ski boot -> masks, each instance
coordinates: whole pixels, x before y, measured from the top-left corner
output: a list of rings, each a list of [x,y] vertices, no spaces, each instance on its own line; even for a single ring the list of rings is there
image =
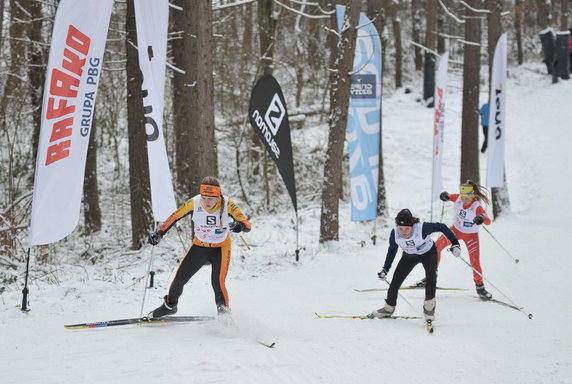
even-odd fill
[[[481,298],[483,300],[491,300],[492,298],[492,294],[486,290],[484,284],[482,285],[476,285],[476,291],[480,299]]]
[[[148,315],[149,318],[159,318],[164,316],[171,315],[175,314],[177,311],[177,303],[173,304],[169,302],[169,298],[168,295],[165,295],[163,304]]]
[[[225,327],[230,328],[236,328],[236,325],[233,319],[230,308],[225,306],[217,306],[218,320],[219,324],[220,324]]]
[[[433,321],[435,320],[435,316],[436,300],[434,297],[433,299],[427,300],[424,303],[423,310],[426,322],[427,321]]]
[[[384,307],[376,310],[370,315],[376,318],[386,318],[391,317],[395,310],[396,306],[392,306],[386,303]]]

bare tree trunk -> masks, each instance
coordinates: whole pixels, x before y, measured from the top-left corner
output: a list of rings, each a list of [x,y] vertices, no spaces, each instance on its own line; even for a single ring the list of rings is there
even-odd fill
[[[275,14],[277,10],[273,0],[258,0],[258,11],[257,18],[259,30],[259,44],[260,66],[262,75],[272,75],[274,68],[274,57],[276,42],[277,21],[278,19]],[[255,174],[262,170],[264,180],[263,184],[268,187],[269,183],[269,170],[266,165],[266,158],[261,159],[259,154],[265,151],[259,138],[254,131],[251,132],[252,146],[252,150],[250,151],[251,161],[258,165],[258,169],[255,169]],[[265,192],[268,201],[269,189],[265,188]],[[262,165],[262,169],[260,169],[259,165]]]
[[[32,18],[32,20],[28,26],[28,36],[30,41],[29,52],[29,57],[28,76],[30,83],[29,88],[33,117],[32,150],[32,158],[35,162],[39,141],[39,137],[41,118],[42,97],[45,80],[45,65],[44,65],[46,54],[45,50],[42,46],[42,27],[43,23],[42,6],[40,2],[25,3]],[[28,180],[28,186],[33,189],[34,177],[34,171],[31,171]]]
[[[193,81],[193,73],[197,69],[193,66],[191,52],[194,46],[194,37],[191,32],[191,18],[192,10],[189,4],[183,0],[176,0],[172,2],[183,10],[173,8],[171,14],[173,27],[176,37],[172,43],[172,48],[174,65],[181,71],[173,71],[173,121],[175,137],[175,158],[177,189],[177,194],[181,196],[187,196],[193,192],[190,176],[194,170],[191,167],[192,162],[190,148],[192,142],[190,129],[192,122],[188,112],[192,105],[191,99],[192,87],[196,86]]]
[[[523,0],[515,0],[514,13],[515,14],[514,19],[514,25],[516,37],[517,51],[517,60],[519,65],[522,65],[524,63],[523,42],[522,38],[523,34],[522,27],[523,29]]]
[[[274,64],[275,41],[277,25],[277,18],[274,12],[276,12],[273,0],[258,0],[258,22],[259,28],[260,50],[262,73],[264,75],[273,74]]]
[[[564,31],[568,30],[570,26],[569,21],[569,1],[562,0],[561,2],[560,27],[561,31]]]
[[[422,44],[421,37],[421,20],[422,0],[411,0],[412,24],[412,40],[418,44]],[[415,70],[420,71],[423,66],[423,56],[421,48],[418,46],[414,46],[415,64]],[[392,6],[395,7],[395,5]]]
[[[424,73],[424,80],[423,99],[425,100],[427,107],[432,108],[434,107],[435,79],[435,68],[436,58],[433,53],[427,51],[425,52]],[[430,50],[435,51],[436,49],[437,23],[437,8],[438,4],[437,0],[427,0],[427,19],[426,26],[425,47]]]
[[[0,3],[0,54],[2,53],[2,49],[4,42],[3,30],[5,29],[3,28],[4,22],[4,13],[5,7],[4,0],[1,0]]]
[[[539,25],[542,30],[550,26],[551,14],[551,5],[549,1],[543,0],[536,0],[537,10],[537,20]]]
[[[360,0],[347,0],[347,6],[344,18],[347,28],[342,31],[336,51],[331,51],[335,58],[335,75],[331,90],[332,94],[332,99],[330,119],[330,127],[324,172],[324,179],[322,193],[322,201],[320,225],[320,243],[339,239],[339,206],[342,156],[346,129],[351,85],[351,73],[353,66],[357,33],[356,27],[359,21],[360,7]],[[335,18],[335,13],[330,17]]]
[[[570,79],[569,46],[569,38],[570,40],[568,17],[569,19],[568,0],[561,0],[560,15],[560,30],[556,37],[556,51],[557,61],[556,70],[559,77],[565,80]]]
[[[253,53],[253,43],[254,39],[253,24],[253,19],[252,4],[248,4],[244,6],[244,20],[245,18],[244,26],[242,42],[242,61],[245,65],[249,64]]]
[[[403,54],[402,43],[401,28],[401,24],[400,20],[397,15],[397,6],[395,3],[391,3],[388,10],[392,23],[395,42],[395,87],[400,89],[403,85],[402,83],[403,73]]]
[[[127,0],[126,24],[127,40],[126,46],[127,68],[127,116],[129,151],[129,175],[132,231],[132,249],[140,249],[153,226],[150,189],[149,168],[147,150],[147,139],[145,131],[142,89],[142,78],[138,59],[137,44],[134,7],[134,0]]]
[[[213,49],[212,16],[212,0],[195,0],[192,7],[191,18],[191,26],[195,36],[195,47],[190,53],[195,70],[191,72],[191,82],[196,84],[191,90],[191,104],[188,113],[191,123],[186,129],[190,129],[191,141],[185,144],[189,145],[191,173],[187,175],[191,183],[189,192],[198,193],[200,184],[203,177],[211,175],[216,176],[218,172],[215,138],[214,109]],[[187,2],[186,7],[190,7]]]
[[[87,235],[97,232],[101,229],[101,213],[99,201],[99,196],[97,170],[97,155],[98,149],[96,136],[97,134],[97,120],[95,117],[95,110],[94,110],[90,135],[89,140],[84,183],[84,214],[85,232]]]
[[[466,20],[465,27],[465,45],[464,50],[463,83],[462,122],[461,155],[461,163],[460,182],[462,183],[469,179],[480,183],[479,168],[478,128],[479,111],[480,54],[481,34],[481,22],[476,13],[467,8],[465,11]],[[474,9],[482,9],[482,4],[481,0],[466,0],[467,4]]]
[[[25,22],[29,17],[26,13],[25,8],[20,6],[18,0],[10,0],[10,23],[8,27],[10,39],[9,41],[10,47],[10,65],[8,70],[8,74],[4,89],[3,97],[0,106],[0,117],[4,122],[9,118],[7,115],[9,109],[8,105],[14,97],[17,97],[19,89],[25,88],[25,73],[27,61],[26,49],[27,29]]]
[[[446,44],[445,39],[442,34],[445,30],[446,21],[444,12],[439,12],[437,16],[437,51],[440,55],[446,52]]]

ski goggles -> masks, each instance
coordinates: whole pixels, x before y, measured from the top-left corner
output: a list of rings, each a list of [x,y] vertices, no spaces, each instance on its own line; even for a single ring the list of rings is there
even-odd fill
[[[206,184],[201,184],[200,187],[200,195],[205,196],[213,197],[217,197],[221,196],[221,190],[219,186],[210,185]]]
[[[468,185],[461,185],[460,188],[460,196],[463,198],[471,198],[475,197],[475,194],[474,189],[472,186]]]

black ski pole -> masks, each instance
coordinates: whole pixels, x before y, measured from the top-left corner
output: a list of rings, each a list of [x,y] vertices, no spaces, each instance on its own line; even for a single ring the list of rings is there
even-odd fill
[[[521,312],[526,315],[529,319],[532,319],[532,314],[525,311],[513,301],[497,287],[488,279],[481,273],[474,268],[474,267],[463,258],[461,256],[457,257],[461,260],[475,272],[481,276],[484,280],[492,286],[500,293]]]
[[[28,282],[29,270],[30,252],[30,248],[28,248],[27,258],[26,265],[25,281],[25,285],[22,291],[23,296],[22,299],[21,311],[25,312],[29,312],[30,310],[28,307],[28,295],[29,291],[27,286]]]
[[[145,285],[144,290],[141,307],[140,316],[141,318],[143,315],[143,313],[146,295],[147,290],[147,286],[149,278],[151,275],[151,280],[153,280],[153,275],[155,274],[151,274],[151,270],[154,253],[154,246],[151,246],[151,250],[150,255],[148,269],[147,271]]]
[[[510,256],[515,263],[519,263],[520,260],[518,258],[514,258],[510,253],[496,238],[490,231],[487,227],[483,226],[483,227],[486,231],[497,243],[507,254],[509,256]]]

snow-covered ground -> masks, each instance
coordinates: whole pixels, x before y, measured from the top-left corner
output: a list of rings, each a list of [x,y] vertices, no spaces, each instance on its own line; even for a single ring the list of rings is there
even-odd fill
[[[227,282],[237,330],[227,329],[217,323],[160,324],[70,331],[63,328],[64,324],[134,317],[140,314],[150,247],[143,249],[139,264],[131,267],[130,278],[119,270],[85,266],[82,279],[53,278],[58,284],[33,281],[30,287],[31,313],[22,313],[16,306],[22,301],[19,290],[8,290],[0,296],[0,383],[138,383],[292,383],[417,382],[446,384],[469,383],[572,383],[572,333],[569,325],[572,314],[569,280],[572,262],[568,248],[557,244],[572,237],[565,203],[572,193],[569,148],[572,143],[572,81],[552,85],[540,66],[511,69],[508,92],[507,153],[507,175],[512,211],[489,227],[492,234],[521,262],[516,265],[489,234],[481,231],[481,261],[489,289],[497,299],[513,301],[535,316],[530,321],[523,312],[476,299],[469,266],[445,254],[439,270],[439,285],[467,288],[463,291],[438,291],[435,333],[429,336],[421,320],[369,320],[317,319],[313,312],[328,314],[366,314],[383,305],[385,292],[359,293],[353,289],[385,287],[376,277],[385,257],[389,232],[388,222],[380,219],[375,228],[377,244],[370,242],[373,224],[351,223],[348,204],[343,204],[340,211],[340,241],[319,246],[319,206],[303,210],[300,226],[300,263],[294,262],[295,234],[290,210],[269,216],[252,217],[253,231],[243,237],[253,246],[249,252],[237,237],[234,242],[233,261]],[[430,219],[432,112],[415,101],[416,95],[398,92],[384,101],[384,145],[388,200],[391,216],[406,206],[423,219]],[[445,190],[454,191],[458,188],[460,156],[461,75],[450,73],[451,90],[447,97],[444,170]],[[155,288],[146,291],[144,314],[160,304],[184,249],[176,234],[170,232],[154,252]],[[211,269],[205,266],[186,287],[179,305],[179,315],[216,315],[209,279]],[[401,291],[396,315],[421,315],[423,291]],[[424,275],[419,265],[405,283],[412,283]],[[327,136],[324,128],[307,128],[306,134]],[[256,340],[278,343],[272,350],[259,345]],[[486,155],[481,155],[482,181],[485,177]],[[444,222],[451,223],[451,206],[446,207]],[[434,217],[440,216],[441,204],[434,204]],[[118,278],[99,279],[102,272]]]

